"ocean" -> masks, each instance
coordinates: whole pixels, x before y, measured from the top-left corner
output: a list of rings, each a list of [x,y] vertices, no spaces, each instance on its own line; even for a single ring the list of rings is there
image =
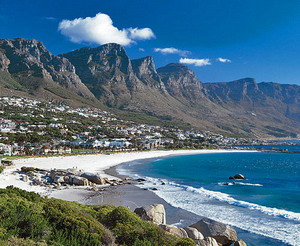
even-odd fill
[[[142,177],[147,180],[139,187],[151,189],[156,188],[155,193],[173,206],[181,208],[202,216],[208,217],[236,227],[249,232],[279,240],[275,243],[271,241],[261,245],[300,245],[300,153],[277,153],[250,152],[246,153],[219,153],[173,156],[166,158],[143,161],[135,161],[118,167],[117,172],[136,177]],[[239,173],[243,174],[248,179],[235,181],[227,178]],[[258,245],[252,242],[246,242],[250,245]]]

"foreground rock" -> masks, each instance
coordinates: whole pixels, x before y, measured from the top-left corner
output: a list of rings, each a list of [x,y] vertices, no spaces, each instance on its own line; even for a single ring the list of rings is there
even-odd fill
[[[196,228],[190,227],[185,227],[187,228],[183,228],[187,233],[189,238],[193,239],[194,240],[203,240],[204,238],[204,237]]]
[[[83,177],[87,179],[91,182],[93,183],[102,185],[106,183],[104,179],[104,177],[103,179],[100,175],[91,173],[84,172],[86,173],[81,174],[81,177]]]
[[[166,224],[166,215],[164,206],[161,204],[156,204],[152,205],[146,206],[140,208],[136,208],[134,211],[137,215],[143,219],[143,220],[150,221],[156,224]]]
[[[199,246],[219,246],[219,245],[215,239],[210,237],[208,237],[202,240],[199,240],[195,241],[196,245]]]
[[[219,244],[223,245],[228,246],[237,241],[237,234],[235,230],[231,227],[225,224],[206,218],[205,218],[190,226],[191,227],[196,228],[198,231],[202,233],[204,237],[211,237],[215,239]]]
[[[240,174],[236,174],[236,175],[229,177],[229,179],[238,180],[246,180],[246,177],[244,175]]]
[[[240,241],[236,241],[234,244],[234,246],[247,246],[247,244],[242,240],[238,240]]]
[[[184,238],[188,238],[189,237],[186,231],[182,228],[177,227],[175,226],[163,224],[162,224],[160,225],[159,225],[163,230],[169,233],[178,237]]]
[[[23,174],[19,177],[25,182],[30,182],[30,185],[37,185],[44,186],[52,188],[60,188],[63,186],[93,186],[94,191],[98,190],[96,185],[111,185],[113,186],[121,184],[130,184],[129,179],[119,180],[111,180],[102,177],[98,174],[85,172],[83,170],[79,170],[75,168],[63,169],[55,169],[49,170],[31,167],[27,167],[23,166],[17,173]]]

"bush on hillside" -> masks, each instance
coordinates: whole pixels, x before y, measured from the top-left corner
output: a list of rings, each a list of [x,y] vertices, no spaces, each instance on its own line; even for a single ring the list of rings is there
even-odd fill
[[[166,233],[155,224],[141,220],[136,214],[124,207],[116,207],[109,205],[103,205],[89,206],[63,200],[43,198],[37,194],[32,192],[27,192],[17,188],[11,187],[7,187],[7,189],[0,189],[0,245],[11,246],[43,246],[47,245],[56,246],[84,246],[115,245],[115,240],[118,245],[127,246],[188,246],[195,245],[193,241],[187,238],[181,239]]]

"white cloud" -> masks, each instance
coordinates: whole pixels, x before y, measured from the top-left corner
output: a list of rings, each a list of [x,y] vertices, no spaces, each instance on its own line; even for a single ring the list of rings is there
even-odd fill
[[[204,66],[211,65],[210,59],[198,59],[184,58],[180,58],[179,62],[185,64],[189,64],[194,65],[199,67]]]
[[[217,61],[224,63],[231,63],[231,60],[229,59],[219,57],[218,59],[217,57]]]
[[[171,54],[177,54],[182,56],[186,56],[191,53],[190,51],[182,50],[172,47],[168,48],[154,48],[154,51],[157,52],[158,52],[164,55]]]
[[[141,52],[144,52],[146,50],[143,48],[139,48],[140,53]]]
[[[117,43],[125,46],[133,43],[137,40],[147,40],[156,37],[150,28],[127,28],[119,29],[113,25],[112,19],[107,15],[102,13],[98,13],[95,17],[78,18],[71,20],[62,20],[59,24],[58,30],[64,35],[70,38],[71,41],[77,43],[88,42],[102,45],[108,43]]]

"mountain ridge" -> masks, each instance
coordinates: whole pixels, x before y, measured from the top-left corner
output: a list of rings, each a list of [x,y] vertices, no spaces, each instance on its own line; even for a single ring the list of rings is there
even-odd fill
[[[34,40],[19,39],[0,39],[0,88],[4,92],[9,89],[17,93],[23,90],[23,94],[29,93],[37,97],[44,95],[69,102],[92,105],[96,107],[102,106],[124,112],[133,112],[146,114],[163,119],[174,119],[188,123],[192,126],[205,130],[209,130],[231,135],[258,137],[296,137],[300,132],[300,86],[267,82],[258,83],[252,78],[245,78],[229,82],[203,83],[197,78],[193,71],[183,64],[172,63],[156,69],[154,61],[151,56],[131,60],[122,45],[111,43],[96,47],[86,47],[56,56],[49,52],[41,42]]]

